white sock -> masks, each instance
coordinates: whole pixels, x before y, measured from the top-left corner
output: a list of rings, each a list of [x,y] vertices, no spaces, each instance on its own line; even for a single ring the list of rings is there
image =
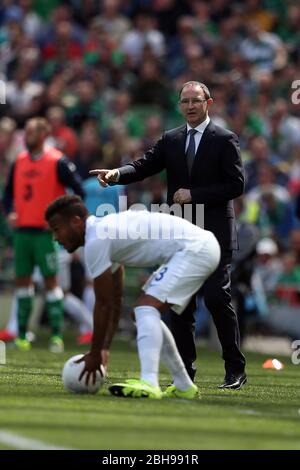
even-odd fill
[[[150,306],[141,306],[134,309],[137,329],[137,344],[141,368],[141,379],[149,382],[154,386],[159,386],[158,378],[159,368],[160,353],[163,341],[163,337],[160,319],[160,314],[158,310]]]
[[[171,373],[173,378],[174,385],[179,389],[183,391],[191,387],[193,383],[188,374],[186,370],[183,362],[177,348],[175,341],[171,332],[165,323],[161,320],[161,325],[163,336],[163,344],[161,350],[161,355],[160,355],[162,363],[166,366]]]
[[[18,330],[17,310],[17,300],[15,295],[12,300],[9,322],[8,323],[6,329],[10,334],[17,336]]]
[[[77,297],[71,293],[66,293],[64,299],[64,307],[66,311],[79,325],[79,329],[81,334],[88,332],[93,330],[92,314],[87,308],[83,302]]]
[[[85,287],[82,298],[85,305],[90,312],[93,312],[94,310],[95,300],[95,296],[93,287],[88,285],[88,286]]]

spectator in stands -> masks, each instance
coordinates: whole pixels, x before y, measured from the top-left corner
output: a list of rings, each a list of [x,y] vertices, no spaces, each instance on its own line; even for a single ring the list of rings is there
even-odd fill
[[[47,113],[47,118],[51,127],[50,137],[53,141],[53,145],[60,150],[71,159],[74,159],[76,153],[78,149],[78,140],[76,134],[73,129],[66,125],[66,116],[63,107],[49,107]]]
[[[256,72],[272,71],[280,69],[284,67],[287,61],[287,54],[281,39],[275,34],[266,32],[262,30],[258,22],[254,21],[250,21],[247,26],[248,37],[240,44],[240,52],[243,58],[250,60],[255,67]]]
[[[130,59],[132,66],[133,67],[137,66],[140,62],[143,50],[146,44],[149,44],[154,53],[157,58],[161,58],[165,53],[165,40],[164,36],[156,27],[155,22],[155,18],[150,11],[141,11],[136,14],[134,21],[134,28],[127,32],[123,37],[121,43],[121,49]]]

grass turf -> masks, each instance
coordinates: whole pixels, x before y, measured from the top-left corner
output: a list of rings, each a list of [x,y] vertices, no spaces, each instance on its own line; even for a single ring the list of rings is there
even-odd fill
[[[265,356],[248,354],[248,383],[241,391],[221,391],[216,388],[223,377],[222,361],[218,354],[200,349],[197,379],[201,394],[201,398],[191,401],[164,399],[160,401],[143,399],[118,398],[110,396],[106,386],[95,396],[74,396],[63,390],[60,375],[64,361],[81,350],[69,345],[65,354],[54,354],[49,352],[42,343],[37,343],[29,353],[22,353],[12,349],[7,349],[7,365],[0,367],[0,431],[7,431],[32,439],[37,439],[49,444],[76,449],[235,449],[300,449],[300,366],[291,365],[289,358],[282,359],[286,366],[282,371],[263,370],[261,366]],[[116,341],[112,348],[108,383],[131,377],[138,377],[138,362],[135,346]],[[163,369],[160,377],[162,386],[169,384],[170,378]],[[0,449],[10,448],[0,442]]]

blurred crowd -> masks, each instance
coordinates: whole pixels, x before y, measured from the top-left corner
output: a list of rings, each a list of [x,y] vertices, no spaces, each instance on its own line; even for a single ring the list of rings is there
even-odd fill
[[[0,82],[5,85],[0,96],[0,194],[4,187],[9,167],[23,146],[23,125],[28,118],[38,115],[47,116],[52,128],[48,144],[57,146],[74,162],[83,180],[89,181],[88,171],[93,168],[113,168],[140,156],[165,130],[183,124],[178,108],[178,92],[185,81],[192,80],[204,82],[208,87],[214,100],[210,115],[213,121],[234,131],[239,137],[246,174],[246,191],[244,197],[236,202],[241,248],[235,255],[233,274],[235,296],[243,329],[243,320],[253,315],[262,319],[270,327],[300,337],[300,224],[296,214],[300,180],[300,7],[298,0],[99,0],[2,0],[0,7]],[[165,200],[165,177],[161,175],[124,188],[129,205],[136,202],[161,203]],[[11,256],[11,234],[3,213],[0,213],[0,264],[2,281]]]

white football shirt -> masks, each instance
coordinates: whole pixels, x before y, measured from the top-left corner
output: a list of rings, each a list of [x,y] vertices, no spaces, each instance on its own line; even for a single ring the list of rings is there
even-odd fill
[[[167,214],[154,212],[129,210],[115,214],[111,214],[101,218],[89,216],[86,221],[86,228],[84,254],[87,268],[91,277],[95,278],[110,268],[115,271],[120,264],[135,267],[153,267],[167,262],[176,252],[185,250],[198,253],[212,233],[204,230],[181,218]]]

